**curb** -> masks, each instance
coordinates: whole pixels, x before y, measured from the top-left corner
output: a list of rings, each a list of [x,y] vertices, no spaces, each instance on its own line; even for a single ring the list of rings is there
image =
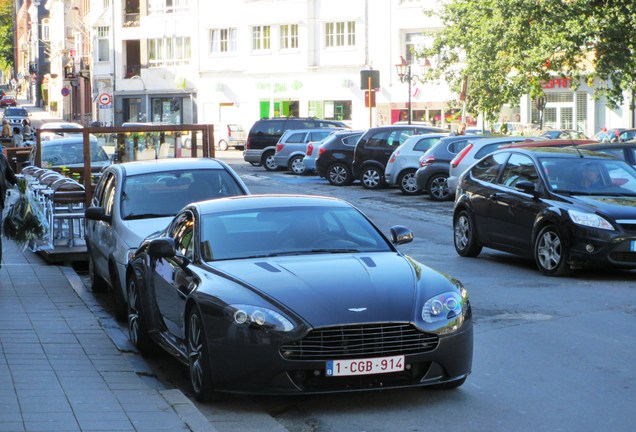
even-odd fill
[[[77,295],[98,320],[102,328],[120,352],[124,353],[125,360],[129,363],[136,374],[142,376],[149,387],[155,389],[160,396],[170,405],[177,414],[187,425],[192,432],[217,432],[217,430],[184,393],[177,389],[166,389],[156,377],[155,373],[132,344],[114,319],[100,305],[85,286],[80,278],[72,268],[66,267],[60,267],[63,274]]]

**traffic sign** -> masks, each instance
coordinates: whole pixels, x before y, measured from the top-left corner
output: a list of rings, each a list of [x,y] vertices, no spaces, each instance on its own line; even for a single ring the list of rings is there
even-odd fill
[[[107,93],[103,93],[99,95],[99,103],[102,105],[110,105],[111,103],[111,96]]]
[[[66,97],[67,96],[70,94],[70,90],[66,87],[65,87],[61,89],[61,92],[62,96]]]

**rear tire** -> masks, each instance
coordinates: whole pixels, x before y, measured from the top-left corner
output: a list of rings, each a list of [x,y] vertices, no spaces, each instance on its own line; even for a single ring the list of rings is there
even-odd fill
[[[345,164],[340,162],[336,162],[329,166],[327,170],[327,178],[330,184],[338,186],[350,185],[353,181],[352,173],[349,167]]]
[[[470,214],[465,210],[461,210],[454,219],[453,223],[454,243],[456,251],[460,256],[467,257],[476,257],[482,251],[482,246],[478,243],[475,228]]]
[[[450,190],[448,186],[448,175],[440,173],[432,176],[428,184],[428,193],[431,200],[439,202],[449,200],[451,196]]]
[[[369,189],[378,189],[382,187],[384,183],[384,176],[378,167],[372,166],[363,167],[363,168],[360,174],[360,180],[364,188]]]
[[[228,150],[229,147],[227,142],[224,140],[220,140],[218,143],[218,149],[222,151],[224,151]]]
[[[404,170],[399,176],[397,180],[398,185],[403,194],[408,195],[416,195],[421,193],[418,189],[417,185],[416,176],[416,169],[410,169],[408,170]]]
[[[144,356],[148,356],[152,354],[156,351],[156,346],[148,334],[145,319],[141,305],[140,290],[138,283],[136,275],[129,278],[127,282],[128,302],[128,324],[129,338],[131,342]]]

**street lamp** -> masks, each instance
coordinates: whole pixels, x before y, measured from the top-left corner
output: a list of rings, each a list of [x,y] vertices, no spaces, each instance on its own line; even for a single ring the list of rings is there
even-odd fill
[[[415,85],[422,80],[419,76],[413,75],[411,69],[411,65],[407,63],[403,56],[400,56],[400,63],[395,65],[399,79],[403,83],[408,83],[408,124],[411,125],[412,119],[412,108],[411,103],[412,85]],[[425,58],[421,67],[427,68],[431,66],[429,59]]]

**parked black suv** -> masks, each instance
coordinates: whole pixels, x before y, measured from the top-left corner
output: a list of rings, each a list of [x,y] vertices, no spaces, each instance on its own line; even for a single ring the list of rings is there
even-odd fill
[[[370,189],[377,189],[384,185],[384,176],[385,168],[391,155],[396,148],[407,140],[411,135],[419,135],[429,133],[442,133],[449,132],[445,129],[415,125],[394,125],[390,126],[375,127],[368,129],[359,140],[354,151],[354,159],[352,165],[352,173],[354,178],[359,178],[364,187]]]
[[[277,166],[274,160],[274,156],[277,142],[285,131],[291,129],[335,128],[349,128],[349,126],[340,121],[309,118],[269,118],[256,121],[249,132],[245,146],[244,156],[244,160],[254,165],[263,165],[269,170],[276,170]]]
[[[343,130],[330,135],[320,146],[317,150],[318,154],[316,161],[316,170],[319,176],[326,179],[333,185],[339,186],[351,184],[354,179],[351,172],[351,166],[353,159],[354,150],[357,142],[364,132],[363,130]]]

